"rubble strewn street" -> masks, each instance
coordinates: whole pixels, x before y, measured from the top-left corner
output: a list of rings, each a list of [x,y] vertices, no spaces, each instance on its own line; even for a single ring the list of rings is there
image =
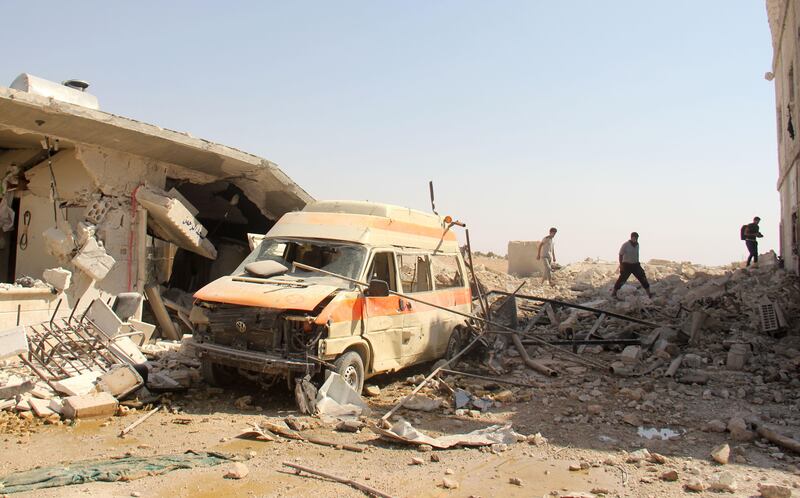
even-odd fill
[[[615,263],[586,260],[555,271],[555,286],[542,285],[539,277],[520,278],[507,274],[505,258],[475,258],[476,275],[485,289],[575,304],[652,324],[656,327],[609,316],[600,322],[596,312],[516,298],[516,318],[529,335],[520,335],[530,358],[557,372],[551,377],[528,368],[517,349],[500,334],[490,336],[499,344],[474,351],[432,378],[382,426],[380,419],[432,372],[431,363],[368,379],[362,400],[368,408],[316,417],[299,412],[294,393],[277,384],[267,391],[243,378],[223,388],[206,385],[190,342],[155,339],[137,349],[146,357],[144,387],[115,396],[100,374],[73,382],[74,396],[50,386],[14,356],[3,361],[0,378],[0,466],[7,475],[41,466],[126,456],[151,457],[193,451],[238,455],[242,461],[217,467],[192,468],[130,481],[101,482],[21,492],[12,496],[186,496],[254,494],[260,496],[364,496],[363,486],[394,496],[683,496],[709,492],[740,496],[800,496],[800,438],[800,285],[797,278],[780,268],[774,254],[764,254],[758,267],[710,267],[656,260],[646,265],[654,298],[648,298],[637,284],[625,284],[616,300],[609,295],[618,270]],[[353,407],[356,400],[331,387],[323,397],[327,406]],[[343,478],[346,484],[283,468],[284,462]],[[584,334],[592,329],[597,343],[569,344]],[[121,383],[137,377],[115,372]]]

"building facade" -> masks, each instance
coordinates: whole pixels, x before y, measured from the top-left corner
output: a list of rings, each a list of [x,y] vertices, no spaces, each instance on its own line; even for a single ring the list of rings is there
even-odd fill
[[[800,208],[798,193],[800,189],[800,137],[798,137],[800,122],[800,89],[798,83],[800,68],[800,53],[797,48],[800,43],[800,0],[767,0],[766,4],[773,45],[772,71],[765,78],[774,81],[776,100],[776,112],[779,166],[777,186],[780,196],[781,210],[780,233],[780,252],[787,268],[795,272],[800,271],[800,265],[798,261],[798,237],[800,230],[798,215]]]

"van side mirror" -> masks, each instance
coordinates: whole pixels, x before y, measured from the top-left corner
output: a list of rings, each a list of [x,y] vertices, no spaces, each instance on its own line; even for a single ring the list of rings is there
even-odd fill
[[[369,286],[366,293],[367,297],[389,297],[389,287],[387,282],[382,280],[374,279],[369,281]]]

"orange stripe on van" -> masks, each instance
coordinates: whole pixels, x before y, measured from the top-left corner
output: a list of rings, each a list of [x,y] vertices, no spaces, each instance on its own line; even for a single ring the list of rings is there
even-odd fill
[[[382,217],[344,213],[293,212],[285,214],[278,223],[284,222],[317,225],[355,225],[423,236],[447,240],[456,241],[456,234],[452,231],[434,227],[400,221]]]
[[[359,320],[365,317],[364,307],[366,303],[364,296],[352,297],[344,297],[340,295],[325,307],[316,319],[316,323],[323,324],[329,320],[334,323]],[[370,308],[367,317],[390,316],[436,310],[434,307],[397,296],[370,298]],[[412,296],[440,306],[449,307],[471,303],[471,293],[469,289],[460,288],[416,293]],[[399,310],[399,303],[401,299],[406,303],[411,302],[411,306],[402,311]]]

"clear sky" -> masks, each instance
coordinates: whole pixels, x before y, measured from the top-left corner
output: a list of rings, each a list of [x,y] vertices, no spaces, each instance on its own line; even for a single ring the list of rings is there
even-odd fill
[[[369,199],[429,210],[427,180],[435,181],[438,210],[468,222],[474,249],[505,253],[508,240],[539,240],[551,225],[559,228],[556,253],[564,263],[594,256],[612,260],[632,229],[640,233],[642,259],[665,258],[717,265],[746,257],[737,231],[756,214],[762,217],[762,250],[777,248],[778,210],[774,88],[762,75],[771,69],[772,48],[763,0],[581,1],[421,1],[171,2],[15,2],[4,5],[0,83],[8,85],[21,71],[58,81],[70,78],[87,79],[103,110],[237,147],[274,161],[315,198]]]

